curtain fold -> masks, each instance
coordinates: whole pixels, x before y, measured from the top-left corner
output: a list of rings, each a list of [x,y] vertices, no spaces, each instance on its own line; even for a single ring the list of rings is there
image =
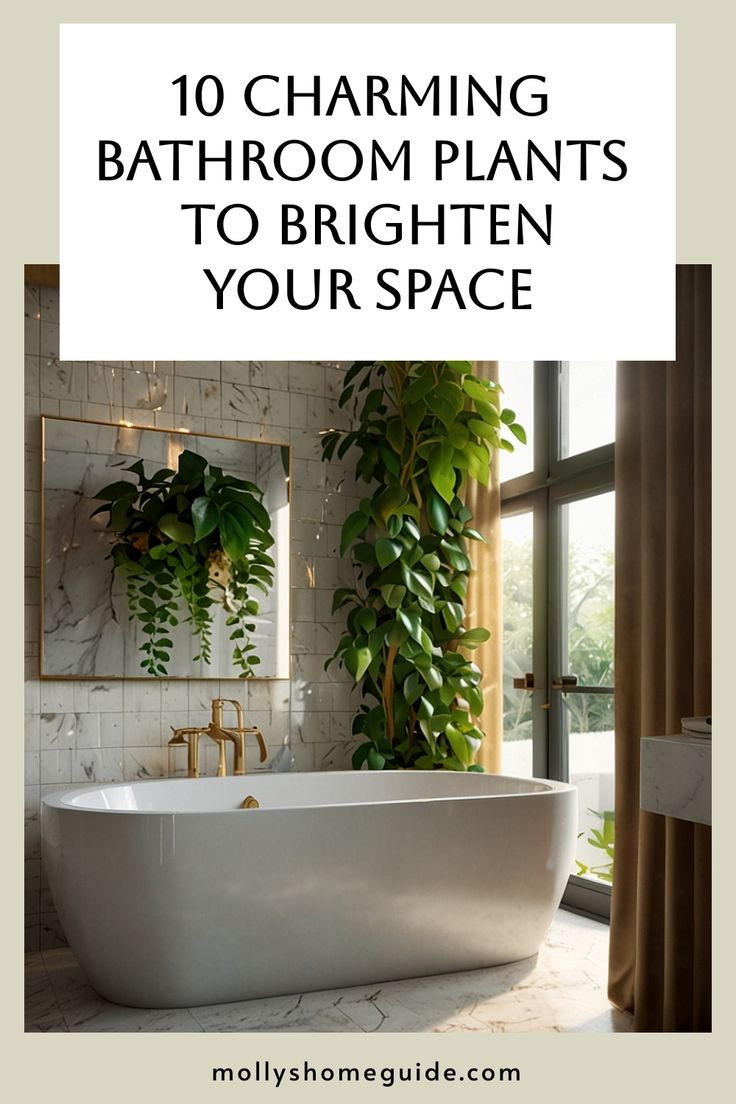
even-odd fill
[[[471,569],[466,606],[469,627],[483,627],[491,630],[490,640],[476,649],[470,656],[483,672],[484,707],[479,726],[485,734],[477,760],[487,771],[497,773],[502,769],[503,719],[503,672],[502,649],[503,634],[500,493],[498,474],[498,455],[493,460],[490,486],[486,488],[472,480],[468,481],[466,495],[467,506],[473,513],[475,527],[484,535],[488,543],[468,541]],[[475,363],[474,370],[479,377],[498,380],[498,361],[481,361]]]
[[[710,575],[711,483],[710,266],[677,266],[677,360],[671,363],[621,362],[617,371],[616,492],[616,868],[612,902],[609,983],[609,997],[616,1005],[632,1011],[638,1031],[705,1031],[710,1029],[711,977],[711,869],[710,828],[639,810],[640,737],[680,732],[681,717],[705,715],[711,711],[711,580]]]

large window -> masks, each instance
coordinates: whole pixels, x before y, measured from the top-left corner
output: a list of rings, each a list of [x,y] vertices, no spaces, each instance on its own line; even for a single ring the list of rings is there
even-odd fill
[[[610,886],[614,875],[615,825],[613,815],[614,743],[614,682],[613,659],[614,605],[614,511],[613,462],[615,419],[615,363],[537,362],[530,364],[502,363],[500,373],[506,401],[529,431],[530,446],[501,461],[504,585],[504,773],[572,781],[578,789],[578,847],[565,901],[570,906],[602,916],[608,915]]]

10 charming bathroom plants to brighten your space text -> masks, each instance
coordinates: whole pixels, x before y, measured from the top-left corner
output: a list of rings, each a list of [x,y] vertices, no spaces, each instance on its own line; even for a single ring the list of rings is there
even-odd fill
[[[262,503],[263,493],[254,483],[227,474],[193,451],[185,450],[179,456],[177,472],[165,467],[147,476],[142,459],[123,470],[132,473],[138,481],[118,480],[101,489],[95,497],[106,501],[92,514],[109,513],[107,525],[115,534],[111,552],[113,571],[125,576],[130,617],[139,621],[143,635],[141,667],[151,676],[165,676],[173,642],[169,633],[182,619],[191,626],[199,651],[194,660],[211,661],[212,610],[217,602],[224,608],[233,648],[233,661],[242,678],[253,677],[260,660],[248,635],[254,631],[260,603],[250,593],[254,587],[267,594],[273,583],[274,562],[267,551],[274,543],[269,515]]]
[[[525,432],[510,409],[502,409],[500,386],[473,374],[470,362],[355,362],[354,363],[345,375],[340,406],[354,402],[355,423],[349,432],[327,431],[322,440],[324,460],[357,451],[356,476],[370,484],[372,492],[343,523],[340,554],[349,550],[356,569],[356,586],[335,591],[333,610],[348,607],[347,628],[328,664],[338,660],[361,686],[364,701],[353,723],[353,734],[363,738],[352,759],[353,767],[482,770],[474,761],[483,735],[476,722],[482,711],[481,670],[464,655],[491,636],[485,627],[465,628],[465,603],[471,562],[467,553],[467,540],[485,540],[472,526],[472,514],[462,499],[467,477],[488,486],[492,457],[498,449],[513,451],[513,438],[525,444]]]

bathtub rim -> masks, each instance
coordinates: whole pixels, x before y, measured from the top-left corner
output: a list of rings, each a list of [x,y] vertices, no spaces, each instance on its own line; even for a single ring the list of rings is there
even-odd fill
[[[95,792],[166,783],[172,784],[203,781],[216,782],[237,780],[244,785],[249,777],[275,777],[281,772],[255,771],[243,776],[228,775],[224,780],[209,776],[199,779],[160,777],[153,779],[93,784],[47,794],[41,799],[41,806],[74,813],[134,816],[160,816],[243,815],[242,808],[160,808],[154,809],[104,808],[73,804],[70,799]],[[528,782],[545,788],[514,793],[476,793],[415,797],[409,796],[379,800],[363,800],[324,802],[259,807],[258,813],[271,813],[317,809],[358,808],[388,805],[411,805],[520,798],[539,798],[556,793],[575,792],[575,784],[551,779],[500,774],[494,776],[516,782]],[[351,770],[319,771],[286,772],[306,778],[324,778],[325,774],[337,777],[355,776],[358,772]],[[433,772],[412,772],[422,774]]]

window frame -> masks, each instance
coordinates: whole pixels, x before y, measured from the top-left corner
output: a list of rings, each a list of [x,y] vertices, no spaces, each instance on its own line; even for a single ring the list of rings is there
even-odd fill
[[[569,774],[569,751],[565,735],[562,693],[552,689],[552,679],[563,672],[560,665],[566,648],[562,637],[566,614],[566,583],[563,570],[566,559],[563,505],[614,490],[615,442],[571,456],[561,456],[567,427],[565,403],[567,361],[534,361],[534,437],[532,470],[500,483],[501,517],[530,512],[533,518],[533,666],[535,685],[532,694],[533,769],[535,776],[566,781]],[[571,873],[561,906],[607,922],[610,916],[610,886]]]

